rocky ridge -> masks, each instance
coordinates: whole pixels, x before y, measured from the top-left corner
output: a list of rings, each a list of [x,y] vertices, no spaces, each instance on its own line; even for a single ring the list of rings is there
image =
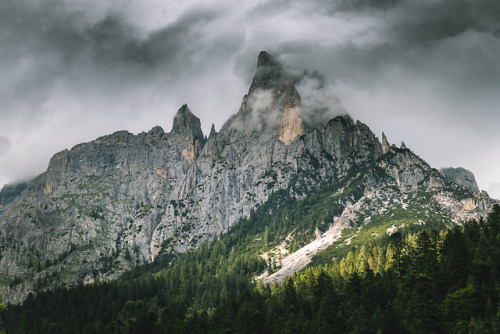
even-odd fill
[[[327,230],[322,233],[316,230],[316,238],[293,253],[286,252],[284,257],[279,253],[272,259],[278,262],[277,271],[269,275],[266,270],[258,279],[262,279],[263,283],[283,282],[285,278],[300,270],[313,261],[315,255],[324,251],[331,246],[339,247],[348,246],[355,240],[373,240],[384,234],[391,234],[400,229],[424,225],[439,229],[482,217],[497,201],[490,199],[486,192],[475,192],[461,184],[454,182],[430,166],[402,143],[401,148],[390,145],[385,135],[382,135],[382,144],[386,152],[371,164],[362,168],[353,167],[354,174],[346,176],[347,182],[346,186],[331,194],[332,200],[341,202],[344,209],[341,214],[335,217]],[[354,191],[345,192],[354,185],[358,188]],[[342,233],[346,229],[349,233]],[[364,242],[358,241],[358,245]]]
[[[177,113],[170,133],[158,127],[136,136],[124,130],[57,153],[50,161],[47,171],[30,182],[25,190],[0,212],[0,258],[1,293],[8,302],[19,302],[30,292],[36,292],[55,287],[113,279],[134,265],[151,262],[162,252],[182,252],[214,238],[268,199],[269,195],[279,190],[286,190],[290,197],[301,199],[327,185],[351,178],[361,185],[358,193],[344,197],[342,188],[335,196],[345,211],[328,224],[336,230],[354,227],[396,203],[400,206],[410,205],[414,196],[425,196],[428,208],[458,223],[484,215],[494,203],[486,194],[473,192],[439,173],[405,147],[390,146],[384,134],[382,144],[364,123],[354,121],[347,115],[340,115],[322,124],[309,124],[303,114],[300,95],[295,88],[295,79],[271,54],[260,52],[255,76],[238,112],[229,119],[217,133],[213,126],[208,139],[203,136],[199,119],[184,104]]]
[[[446,176],[456,183],[464,186],[475,192],[481,192],[478,186],[473,173],[468,170],[461,167],[457,168],[447,167],[449,168],[441,168],[439,171]]]
[[[0,213],[3,209],[3,208],[13,201],[27,186],[28,182],[16,182],[18,183],[8,184],[4,185],[0,191]]]

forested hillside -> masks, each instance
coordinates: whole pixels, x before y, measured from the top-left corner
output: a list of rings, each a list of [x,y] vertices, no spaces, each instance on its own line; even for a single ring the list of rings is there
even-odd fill
[[[155,262],[125,274],[117,281],[31,295],[22,305],[10,306],[2,312],[3,323],[8,333],[228,333],[367,332],[397,333],[468,332],[498,332],[500,328],[500,311],[498,307],[500,278],[500,207],[496,206],[485,221],[473,221],[447,230],[415,231],[409,233],[404,230],[369,243],[337,248],[337,256],[325,265],[322,260],[314,262],[305,270],[290,278],[282,285],[263,285],[253,279],[266,268],[272,271],[277,264],[265,262],[259,253],[275,244],[301,221],[307,221],[302,214],[293,219],[277,219],[284,213],[289,216],[296,214],[303,202],[288,202],[277,193],[247,219],[241,221],[216,241],[203,244],[199,249],[172,256],[164,244],[164,254]],[[304,222],[303,231],[314,230],[315,226],[308,227]],[[280,234],[270,233],[269,226]],[[336,253],[330,248],[327,254]],[[273,207],[279,207],[272,215]]]

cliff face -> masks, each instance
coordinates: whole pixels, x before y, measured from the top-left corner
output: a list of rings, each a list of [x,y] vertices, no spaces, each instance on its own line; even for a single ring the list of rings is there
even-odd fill
[[[345,115],[336,117],[323,126],[310,127],[304,120],[300,97],[294,85],[294,80],[277,60],[263,51],[259,56],[255,76],[238,112],[227,121],[218,134],[213,128],[208,139],[202,133],[199,119],[184,104],[175,116],[172,130],[166,134],[160,126],[137,135],[122,131],[74,147],[54,155],[46,172],[31,181],[25,190],[0,215],[0,272],[4,278],[0,291],[8,302],[19,302],[30,292],[61,286],[113,279],[134,265],[152,261],[161,252],[181,252],[198,246],[202,241],[212,239],[266,200],[275,191],[285,188],[291,197],[302,198],[326,185],[342,181],[353,169],[363,169],[364,197],[342,199],[347,211],[330,223],[345,228],[356,223],[357,212],[369,213],[369,204],[360,201],[384,196],[390,192],[397,197],[420,191],[433,191],[438,206],[457,222],[485,214],[494,201],[452,182],[430,167],[408,149],[390,147],[384,135],[384,146],[366,125]]]
[[[26,188],[28,183],[26,182],[19,182],[17,183],[4,185],[0,191],[0,212],[10,203]]]
[[[464,186],[468,188],[475,193],[480,191],[476,181],[473,173],[461,167],[457,168],[447,167],[449,168],[440,168],[440,172],[449,178],[456,183]]]

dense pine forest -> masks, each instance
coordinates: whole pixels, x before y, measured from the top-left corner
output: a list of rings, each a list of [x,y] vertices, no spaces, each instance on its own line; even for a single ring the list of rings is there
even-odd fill
[[[89,285],[30,295],[22,305],[9,305],[1,311],[2,324],[6,333],[320,333],[500,333],[500,206],[496,206],[485,220],[468,222],[463,225],[441,230],[422,229],[402,230],[373,242],[330,249],[326,253],[330,259],[319,256],[309,267],[285,281],[282,285],[263,285],[254,278],[266,269],[273,272],[279,264],[265,261],[259,254],[282,241],[283,237],[295,231],[297,244],[289,246],[295,249],[307,241],[325,218],[335,213],[336,208],[304,210],[319,201],[313,198],[310,203],[285,201],[286,196],[277,193],[264,205],[234,226],[217,240],[180,255],[170,254],[168,242],[164,246],[164,254],[153,263],[124,274],[119,280],[103,284]]]

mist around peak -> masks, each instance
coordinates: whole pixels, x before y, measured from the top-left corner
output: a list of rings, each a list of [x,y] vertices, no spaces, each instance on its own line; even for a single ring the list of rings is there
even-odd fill
[[[261,130],[267,124],[274,124],[278,117],[278,113],[273,107],[273,98],[274,90],[259,90],[252,93],[249,97],[247,102],[251,113],[250,122],[248,125],[250,129]]]
[[[310,130],[325,126],[330,120],[338,116],[343,116],[348,115],[347,110],[342,106],[339,98],[335,91],[333,86],[328,83],[322,76],[315,72],[311,74],[305,72],[301,79],[297,83],[296,88],[301,97],[302,105],[302,110],[301,114],[306,128]]]
[[[341,106],[340,101],[334,89],[319,72],[299,71],[282,64],[274,56],[262,50],[258,57],[255,73],[248,94],[244,99],[240,110],[236,118],[231,121],[232,128],[243,133],[250,133],[267,129],[278,130],[278,138],[283,142],[288,144],[298,135],[323,127],[334,117],[347,115],[347,111]]]

